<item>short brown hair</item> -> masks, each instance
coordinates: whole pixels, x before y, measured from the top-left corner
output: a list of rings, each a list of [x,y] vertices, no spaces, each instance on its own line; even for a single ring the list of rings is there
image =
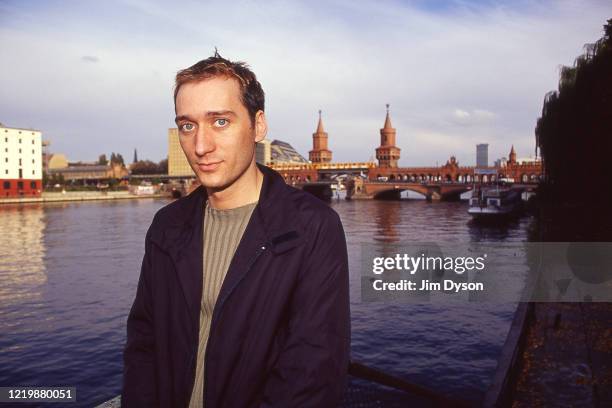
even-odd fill
[[[215,50],[215,54],[211,57],[200,61],[188,68],[179,71],[176,76],[174,94],[174,101],[176,106],[176,97],[181,86],[186,83],[195,81],[199,81],[219,76],[224,76],[237,79],[241,90],[241,98],[243,105],[248,109],[252,127],[255,122],[255,115],[259,110],[264,111],[265,99],[264,92],[254,73],[250,69],[246,63],[242,62],[233,62],[224,58]]]

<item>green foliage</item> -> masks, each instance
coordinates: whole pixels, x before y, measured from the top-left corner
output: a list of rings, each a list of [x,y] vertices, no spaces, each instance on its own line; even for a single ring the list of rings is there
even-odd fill
[[[125,165],[124,160],[121,154],[112,152],[111,155],[110,161],[111,165],[116,164]]]
[[[133,163],[130,168],[132,174],[137,175],[155,174],[159,174],[159,169],[157,164],[149,160],[144,160]]]
[[[542,199],[552,204],[555,212],[567,211],[563,222],[568,223],[569,212],[573,219],[586,213],[598,223],[602,223],[597,214],[610,220],[609,211],[594,212],[594,208],[609,207],[612,200],[612,190],[609,186],[612,181],[612,166],[608,163],[612,157],[612,18],[604,27],[604,36],[593,44],[586,44],[584,54],[576,58],[574,66],[561,68],[558,90],[548,93],[545,97],[541,116],[538,120],[535,131],[538,145],[542,154],[546,183],[541,187]]]
[[[158,164],[159,174],[168,174],[168,160],[166,159],[162,159]]]
[[[52,173],[49,175],[45,173],[43,173],[43,185],[47,186],[47,185],[52,187],[58,184],[62,186],[65,185],[65,179],[63,174]],[[46,177],[46,182],[45,179],[45,175]]]
[[[167,174],[168,168],[167,159],[163,159],[158,163],[148,160],[144,160],[138,161],[134,163],[130,166],[131,174],[136,175]]]

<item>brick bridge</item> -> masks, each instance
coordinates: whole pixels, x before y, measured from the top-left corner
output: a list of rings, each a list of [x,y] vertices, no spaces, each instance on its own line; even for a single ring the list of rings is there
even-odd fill
[[[456,199],[464,192],[471,190],[474,184],[488,183],[504,180],[514,184],[520,183],[530,190],[540,181],[542,173],[541,161],[536,160],[524,162],[517,161],[514,145],[510,151],[508,160],[499,166],[475,167],[460,166],[455,157],[451,156],[444,165],[432,167],[399,167],[400,149],[396,145],[396,129],[392,127],[388,104],[384,127],[380,129],[380,145],[375,149],[377,162],[332,162],[332,152],[328,147],[328,135],[324,129],[320,110],[318,125],[313,136],[313,148],[309,153],[310,163],[270,163],[271,167],[280,173],[288,184],[300,187],[322,197],[331,196],[331,186],[341,182],[347,190],[347,198],[399,198],[402,191],[410,190],[423,194],[428,200],[449,200]]]
[[[346,182],[347,194],[347,199],[399,199],[402,192],[407,190],[419,193],[426,197],[427,201],[438,200],[458,200],[461,194],[472,189],[472,184],[458,183],[430,183],[400,182],[367,182],[360,179],[354,179]]]
[[[399,199],[401,192],[409,190],[422,194],[429,200],[457,200],[462,193],[472,190],[474,184],[486,184],[507,179],[512,184],[519,184],[528,190],[533,190],[539,181],[541,174],[541,167],[538,163],[522,164],[509,162],[503,167],[491,167],[481,168],[460,166],[453,156],[441,167],[380,167],[374,162],[332,163],[284,164],[271,165],[282,175],[287,183],[311,192],[323,198],[331,197],[331,186],[340,182],[345,186],[348,199]]]

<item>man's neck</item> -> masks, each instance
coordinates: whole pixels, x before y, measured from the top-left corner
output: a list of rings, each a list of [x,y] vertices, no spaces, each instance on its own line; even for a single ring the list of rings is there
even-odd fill
[[[209,203],[212,208],[219,209],[230,209],[240,207],[258,200],[263,182],[263,175],[254,162],[245,173],[230,186],[222,190],[216,191],[207,190]]]

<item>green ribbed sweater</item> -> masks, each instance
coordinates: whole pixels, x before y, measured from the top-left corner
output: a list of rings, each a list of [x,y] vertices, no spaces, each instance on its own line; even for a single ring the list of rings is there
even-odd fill
[[[224,279],[232,259],[252,214],[257,202],[252,203],[236,208],[224,210],[214,209],[206,201],[203,231],[203,287],[201,303],[200,326],[195,380],[190,401],[189,408],[203,408],[204,359],[206,347],[209,335],[211,320],[215,304]]]

